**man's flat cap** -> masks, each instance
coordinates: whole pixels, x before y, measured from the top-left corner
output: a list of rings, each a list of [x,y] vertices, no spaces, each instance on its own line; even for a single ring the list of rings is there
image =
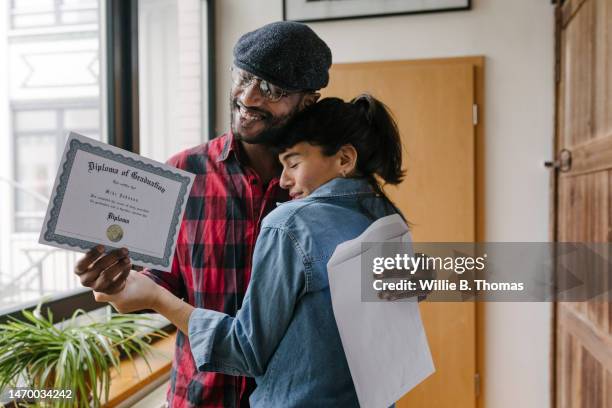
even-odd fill
[[[332,57],[330,49],[324,41],[316,35],[314,31],[305,24],[294,22],[282,21],[269,24],[251,32],[244,34],[238,41],[233,49],[234,65],[250,73],[284,89],[293,91],[304,90],[317,90],[327,86],[329,79],[328,71],[332,62]]]

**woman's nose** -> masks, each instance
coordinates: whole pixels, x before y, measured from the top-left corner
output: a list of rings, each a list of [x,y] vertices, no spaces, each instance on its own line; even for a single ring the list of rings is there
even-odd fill
[[[293,184],[291,180],[287,175],[285,171],[284,170],[281,174],[279,183],[281,188],[285,189],[289,189],[292,185]]]

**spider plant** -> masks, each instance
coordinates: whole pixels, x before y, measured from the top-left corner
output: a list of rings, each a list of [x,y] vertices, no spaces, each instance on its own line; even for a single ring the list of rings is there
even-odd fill
[[[87,316],[83,310],[77,310],[68,321],[55,325],[50,311],[43,317],[40,304],[33,312],[23,311],[23,319],[11,318],[6,324],[0,324],[0,389],[17,386],[21,379],[27,388],[44,389],[72,390],[72,399],[54,400],[52,405],[60,407],[99,407],[102,401],[108,400],[112,367],[119,370],[120,356],[125,354],[130,360],[135,356],[140,356],[149,364],[147,358],[151,349],[149,342],[152,337],[162,337],[166,335],[153,325],[153,320],[146,315],[130,314],[114,314],[104,321],[95,321],[90,318],[84,325],[80,316]],[[151,332],[143,335],[143,330]]]

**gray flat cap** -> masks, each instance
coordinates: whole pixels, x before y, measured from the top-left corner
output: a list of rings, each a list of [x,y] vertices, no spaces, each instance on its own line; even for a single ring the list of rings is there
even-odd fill
[[[295,22],[282,21],[269,24],[251,32],[244,34],[238,41],[233,49],[234,65],[286,90],[317,90],[327,86],[329,79],[328,71],[332,62],[331,51],[325,42],[314,33],[307,25]]]

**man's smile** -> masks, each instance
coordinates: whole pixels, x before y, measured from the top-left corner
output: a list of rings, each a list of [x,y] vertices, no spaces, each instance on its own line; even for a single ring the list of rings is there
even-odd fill
[[[241,126],[245,127],[249,127],[257,122],[266,120],[270,115],[255,109],[251,109],[246,107],[239,102],[236,102],[235,106],[239,119]]]

